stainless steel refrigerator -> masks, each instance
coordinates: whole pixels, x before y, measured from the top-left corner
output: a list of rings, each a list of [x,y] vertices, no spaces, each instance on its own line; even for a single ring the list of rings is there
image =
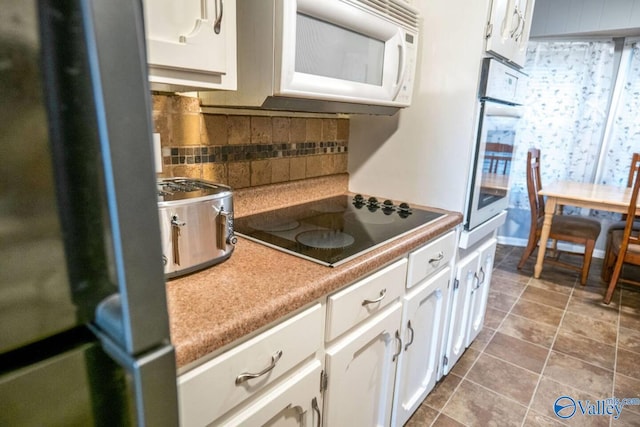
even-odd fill
[[[178,425],[175,356],[170,341],[157,206],[152,143],[151,101],[147,75],[141,0],[0,0],[0,426]]]

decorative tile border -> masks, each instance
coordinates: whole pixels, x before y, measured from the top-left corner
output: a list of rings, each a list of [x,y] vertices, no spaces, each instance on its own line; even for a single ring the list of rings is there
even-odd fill
[[[348,149],[348,141],[332,141],[330,142],[309,142],[287,143],[220,145],[216,146],[170,147],[164,149],[166,154],[168,150],[171,155],[163,155],[163,161],[165,165],[199,164],[206,163],[216,163],[235,162],[277,158],[295,157],[313,155],[346,153]]]

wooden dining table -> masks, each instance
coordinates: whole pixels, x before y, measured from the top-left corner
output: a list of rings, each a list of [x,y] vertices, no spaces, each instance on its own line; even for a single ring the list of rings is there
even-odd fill
[[[600,184],[585,183],[570,181],[558,181],[539,190],[539,194],[546,197],[544,221],[540,239],[539,250],[534,271],[534,277],[539,278],[543,268],[543,262],[546,252],[553,215],[558,207],[566,205],[612,212],[627,213],[631,197],[631,188]]]

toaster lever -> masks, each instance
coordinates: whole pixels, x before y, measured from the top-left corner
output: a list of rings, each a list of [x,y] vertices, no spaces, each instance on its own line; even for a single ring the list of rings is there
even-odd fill
[[[179,241],[180,233],[180,227],[181,227],[187,224],[183,221],[179,220],[178,215],[173,215],[171,220],[172,228],[172,236],[173,256],[174,264],[180,265]]]
[[[216,232],[217,242],[217,248],[225,251],[228,237],[228,231],[229,213],[224,211],[221,207],[216,218],[217,228]]]

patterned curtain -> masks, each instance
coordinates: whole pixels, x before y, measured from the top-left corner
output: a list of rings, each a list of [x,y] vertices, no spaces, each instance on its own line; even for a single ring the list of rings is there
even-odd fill
[[[619,101],[612,110],[613,118],[610,134],[603,157],[602,169],[598,183],[626,186],[631,156],[635,152],[640,152],[640,122],[638,118],[640,114],[640,40],[626,40],[624,48],[625,54],[628,58],[627,65],[621,74],[624,80]]]
[[[533,146],[541,150],[541,175],[543,184],[564,179],[592,182],[595,176],[601,149],[603,135],[607,120],[607,107],[613,86],[614,72],[614,42],[610,39],[598,40],[570,41],[533,41],[529,44],[524,72],[529,75],[528,94],[525,103],[525,112],[518,129],[510,178],[510,198],[507,222],[498,233],[503,237],[521,239],[527,239],[529,227],[529,205],[526,184],[526,158],[528,149]],[[566,208],[565,213],[571,213],[572,209]]]
[[[619,98],[611,110],[612,119],[609,133],[602,154],[601,165],[596,182],[600,183],[621,186],[627,185],[630,162],[633,153],[640,152],[640,121],[638,117],[640,110],[640,39],[632,39],[625,41],[622,58],[620,77],[622,81],[617,84],[621,89]],[[591,215],[601,220],[605,228],[610,223],[620,220],[620,214],[603,211],[592,211]]]

